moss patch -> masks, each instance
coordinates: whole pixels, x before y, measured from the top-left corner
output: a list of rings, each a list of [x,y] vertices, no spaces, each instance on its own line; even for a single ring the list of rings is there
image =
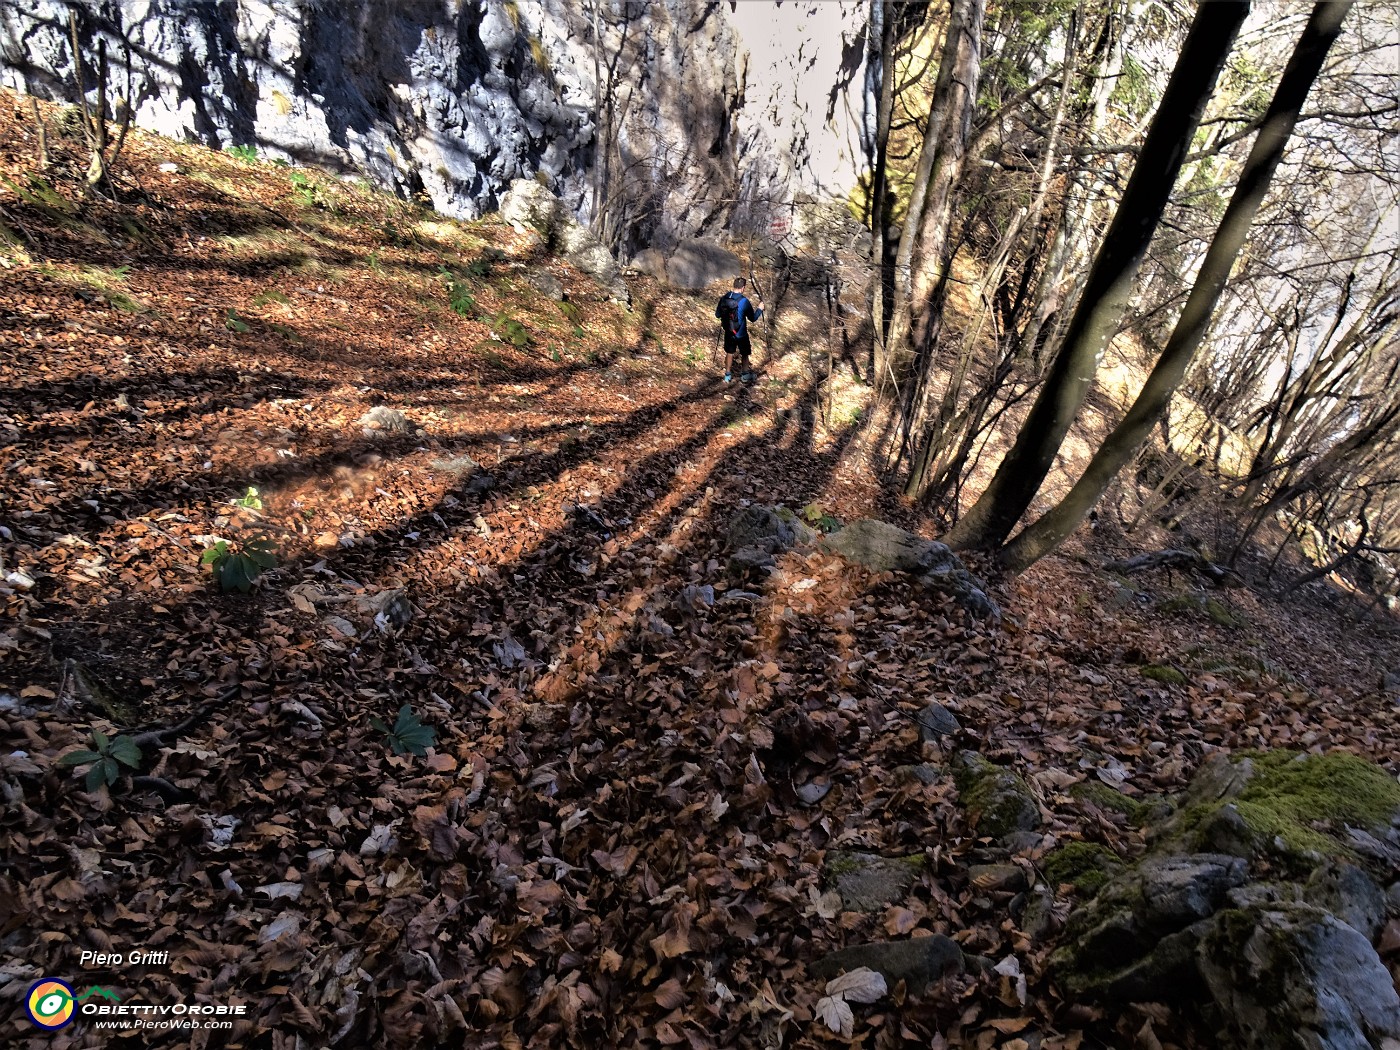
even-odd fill
[[[1068,790],[1071,797],[1086,800],[1104,811],[1123,814],[1134,825],[1141,825],[1156,807],[1126,795],[1097,780],[1089,780],[1074,785]]]
[[[1346,826],[1378,830],[1387,828],[1400,809],[1400,783],[1375,764],[1342,751],[1316,755],[1282,750],[1241,754],[1253,761],[1254,775],[1232,802],[1252,841],[1261,849],[1272,849],[1302,861],[1314,855],[1356,857],[1342,836]],[[1219,804],[1197,804],[1182,812],[1179,824],[1188,831],[1204,828],[1223,807]]]
[[[1139,667],[1140,673],[1145,677],[1163,684],[1183,686],[1188,685],[1188,679],[1182,672],[1170,666],[1155,664],[1150,664]]]
[[[1053,885],[1072,884],[1081,895],[1093,895],[1125,865],[1115,852],[1099,844],[1078,841],[1068,843],[1048,854],[1042,866],[1047,878]]]

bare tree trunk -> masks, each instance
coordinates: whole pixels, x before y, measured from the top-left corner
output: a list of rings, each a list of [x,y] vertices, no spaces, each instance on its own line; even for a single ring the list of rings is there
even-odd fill
[[[1282,157],[1310,90],[1352,4],[1352,0],[1327,0],[1317,5],[1289,61],[1241,173],[1240,179],[1209,247],[1185,307],[1157,363],[1122,422],[1111,433],[1092,458],[1084,474],[1061,502],[1024,530],[998,554],[998,562],[1009,571],[1019,572],[1060,544],[1075,529],[1099,499],[1108,484],[1146,438],[1171,401],[1203,339],[1234,264]]]
[[[1239,28],[1249,10],[1249,2],[1218,2],[1200,6],[1113,220],[1091,270],[1064,340],[1028,417],[986,491],[948,535],[947,542],[958,547],[1000,548],[1034,498],[1089,390],[1103,352],[1122,315],[1134,279],[1163,212],[1201,116]]]
[[[941,174],[935,179],[938,164],[948,160],[947,129],[952,122],[963,128],[958,149],[967,139],[962,107],[975,101],[975,80],[978,67],[978,49],[984,0],[953,0],[934,96],[917,168],[911,197],[896,256],[894,278],[895,302],[886,342],[886,356],[892,358],[907,348],[913,321],[916,295],[925,296],[933,284],[923,279],[915,281],[915,257],[940,257],[944,245],[927,242],[925,232],[936,235],[941,228],[946,236],[946,221],[935,216],[931,219],[932,231],[925,229],[925,214],[931,203],[936,209],[943,206],[945,180]],[[960,72],[966,75],[969,61],[974,84],[971,92],[965,84],[954,84]]]

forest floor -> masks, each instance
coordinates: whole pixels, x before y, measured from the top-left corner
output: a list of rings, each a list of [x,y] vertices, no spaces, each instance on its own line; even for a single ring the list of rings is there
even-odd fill
[[[996,588],[1003,626],[967,622],[955,604],[817,550],[786,554],[758,596],[732,595],[723,552],[729,518],[749,500],[846,521],[869,515],[929,530],[868,471],[870,433],[821,398],[827,327],[818,295],[790,289],[760,335],[762,375],[752,387],[724,386],[714,351],[713,295],[687,296],[632,277],[630,310],[503,224],[456,224],[352,182],[132,134],[119,202],[74,203],[80,149],[51,121],[53,168],[40,177],[28,111],[6,95],[0,110],[0,219],[14,235],[0,256],[0,988],[3,1040],[25,1046],[960,1046],[1014,1050],[1205,1045],[1157,1003],[1111,1011],[1061,1002],[1043,969],[1054,940],[1023,935],[1001,894],[970,883],[965,858],[977,848],[950,780],[925,785],[892,772],[967,745],[1029,777],[1048,816],[1042,843],[1014,859],[1033,874],[1047,848],[1077,838],[1140,852],[1142,831],[1069,791],[1094,778],[1135,796],[1172,791],[1216,748],[1346,748],[1398,769],[1397,707],[1377,690],[1381,671],[1400,669],[1394,626],[1236,589],[1211,592],[1230,617],[1167,601],[1197,588],[1189,576],[1114,579],[1095,566],[1116,550],[1079,546]],[[858,1010],[850,1040],[813,1018],[824,987],[808,964],[844,943],[932,932],[998,962],[1014,956],[1028,985],[992,973],[952,976],[922,997],[895,993]],[[52,1036],[25,1020],[20,1000],[44,976],[110,989],[128,1003],[246,1003],[231,1032],[100,1032],[83,1020]],[[822,861],[836,847],[929,859],[907,900],[873,915],[830,908]],[[172,728],[96,791],[59,757],[95,742]],[[204,552],[260,537],[276,557],[248,594],[220,592]],[[914,715],[935,699],[954,711],[964,727],[948,746],[922,743]],[[425,755],[395,753],[387,732],[404,706],[435,735]],[[151,965],[80,966],[80,951],[170,953]],[[404,413],[403,433],[362,422],[376,405]],[[547,268],[569,292],[566,309],[531,283]],[[1175,667],[1184,685],[1144,676],[1151,665]]]

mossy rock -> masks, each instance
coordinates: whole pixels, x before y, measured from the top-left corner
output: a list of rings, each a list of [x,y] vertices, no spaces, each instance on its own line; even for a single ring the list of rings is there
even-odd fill
[[[927,861],[923,854],[889,857],[874,854],[838,850],[829,852],[826,859],[825,872],[828,884],[837,891],[844,907],[850,910],[867,912],[878,911],[904,897],[923,872]]]
[[[1158,603],[1157,608],[1159,612],[1172,615],[1203,615],[1219,626],[1234,628],[1244,626],[1245,621],[1231,611],[1217,598],[1188,593],[1184,593],[1164,600]]]
[[[973,831],[979,836],[1001,838],[1018,832],[1033,831],[1039,827],[1043,820],[1037,799],[1025,780],[1012,770],[997,766],[973,752],[964,751],[957,756],[954,766],[954,775],[961,802],[967,812]]]
[[[1082,895],[1092,895],[1125,867],[1123,861],[1113,850],[1095,843],[1077,841],[1067,843],[1046,855],[1042,866],[1047,879],[1054,886],[1070,884]]]
[[[1139,671],[1142,676],[1166,685],[1186,686],[1190,681],[1185,674],[1175,668],[1169,666],[1156,664],[1148,664],[1140,666]]]
[[[1400,816],[1400,782],[1368,760],[1340,751],[1319,755],[1280,750],[1248,753],[1220,759],[1202,769],[1197,778],[1229,785],[1204,791],[1193,781],[1182,808],[1164,829],[1162,840],[1192,850],[1216,850],[1250,858],[1265,852],[1279,856],[1296,869],[1311,870],[1321,858],[1362,859],[1355,847],[1357,829],[1380,840],[1393,839]]]

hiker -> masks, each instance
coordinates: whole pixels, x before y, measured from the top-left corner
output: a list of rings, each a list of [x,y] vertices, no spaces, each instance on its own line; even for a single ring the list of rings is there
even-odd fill
[[[740,379],[744,382],[751,382],[754,377],[750,361],[751,343],[748,331],[748,322],[758,320],[763,314],[762,298],[756,293],[752,302],[744,293],[747,281],[740,276],[733,281],[733,290],[721,297],[716,308],[715,315],[722,322],[724,335],[725,365],[724,383],[732,383],[732,367],[735,354],[739,355],[741,370]]]

